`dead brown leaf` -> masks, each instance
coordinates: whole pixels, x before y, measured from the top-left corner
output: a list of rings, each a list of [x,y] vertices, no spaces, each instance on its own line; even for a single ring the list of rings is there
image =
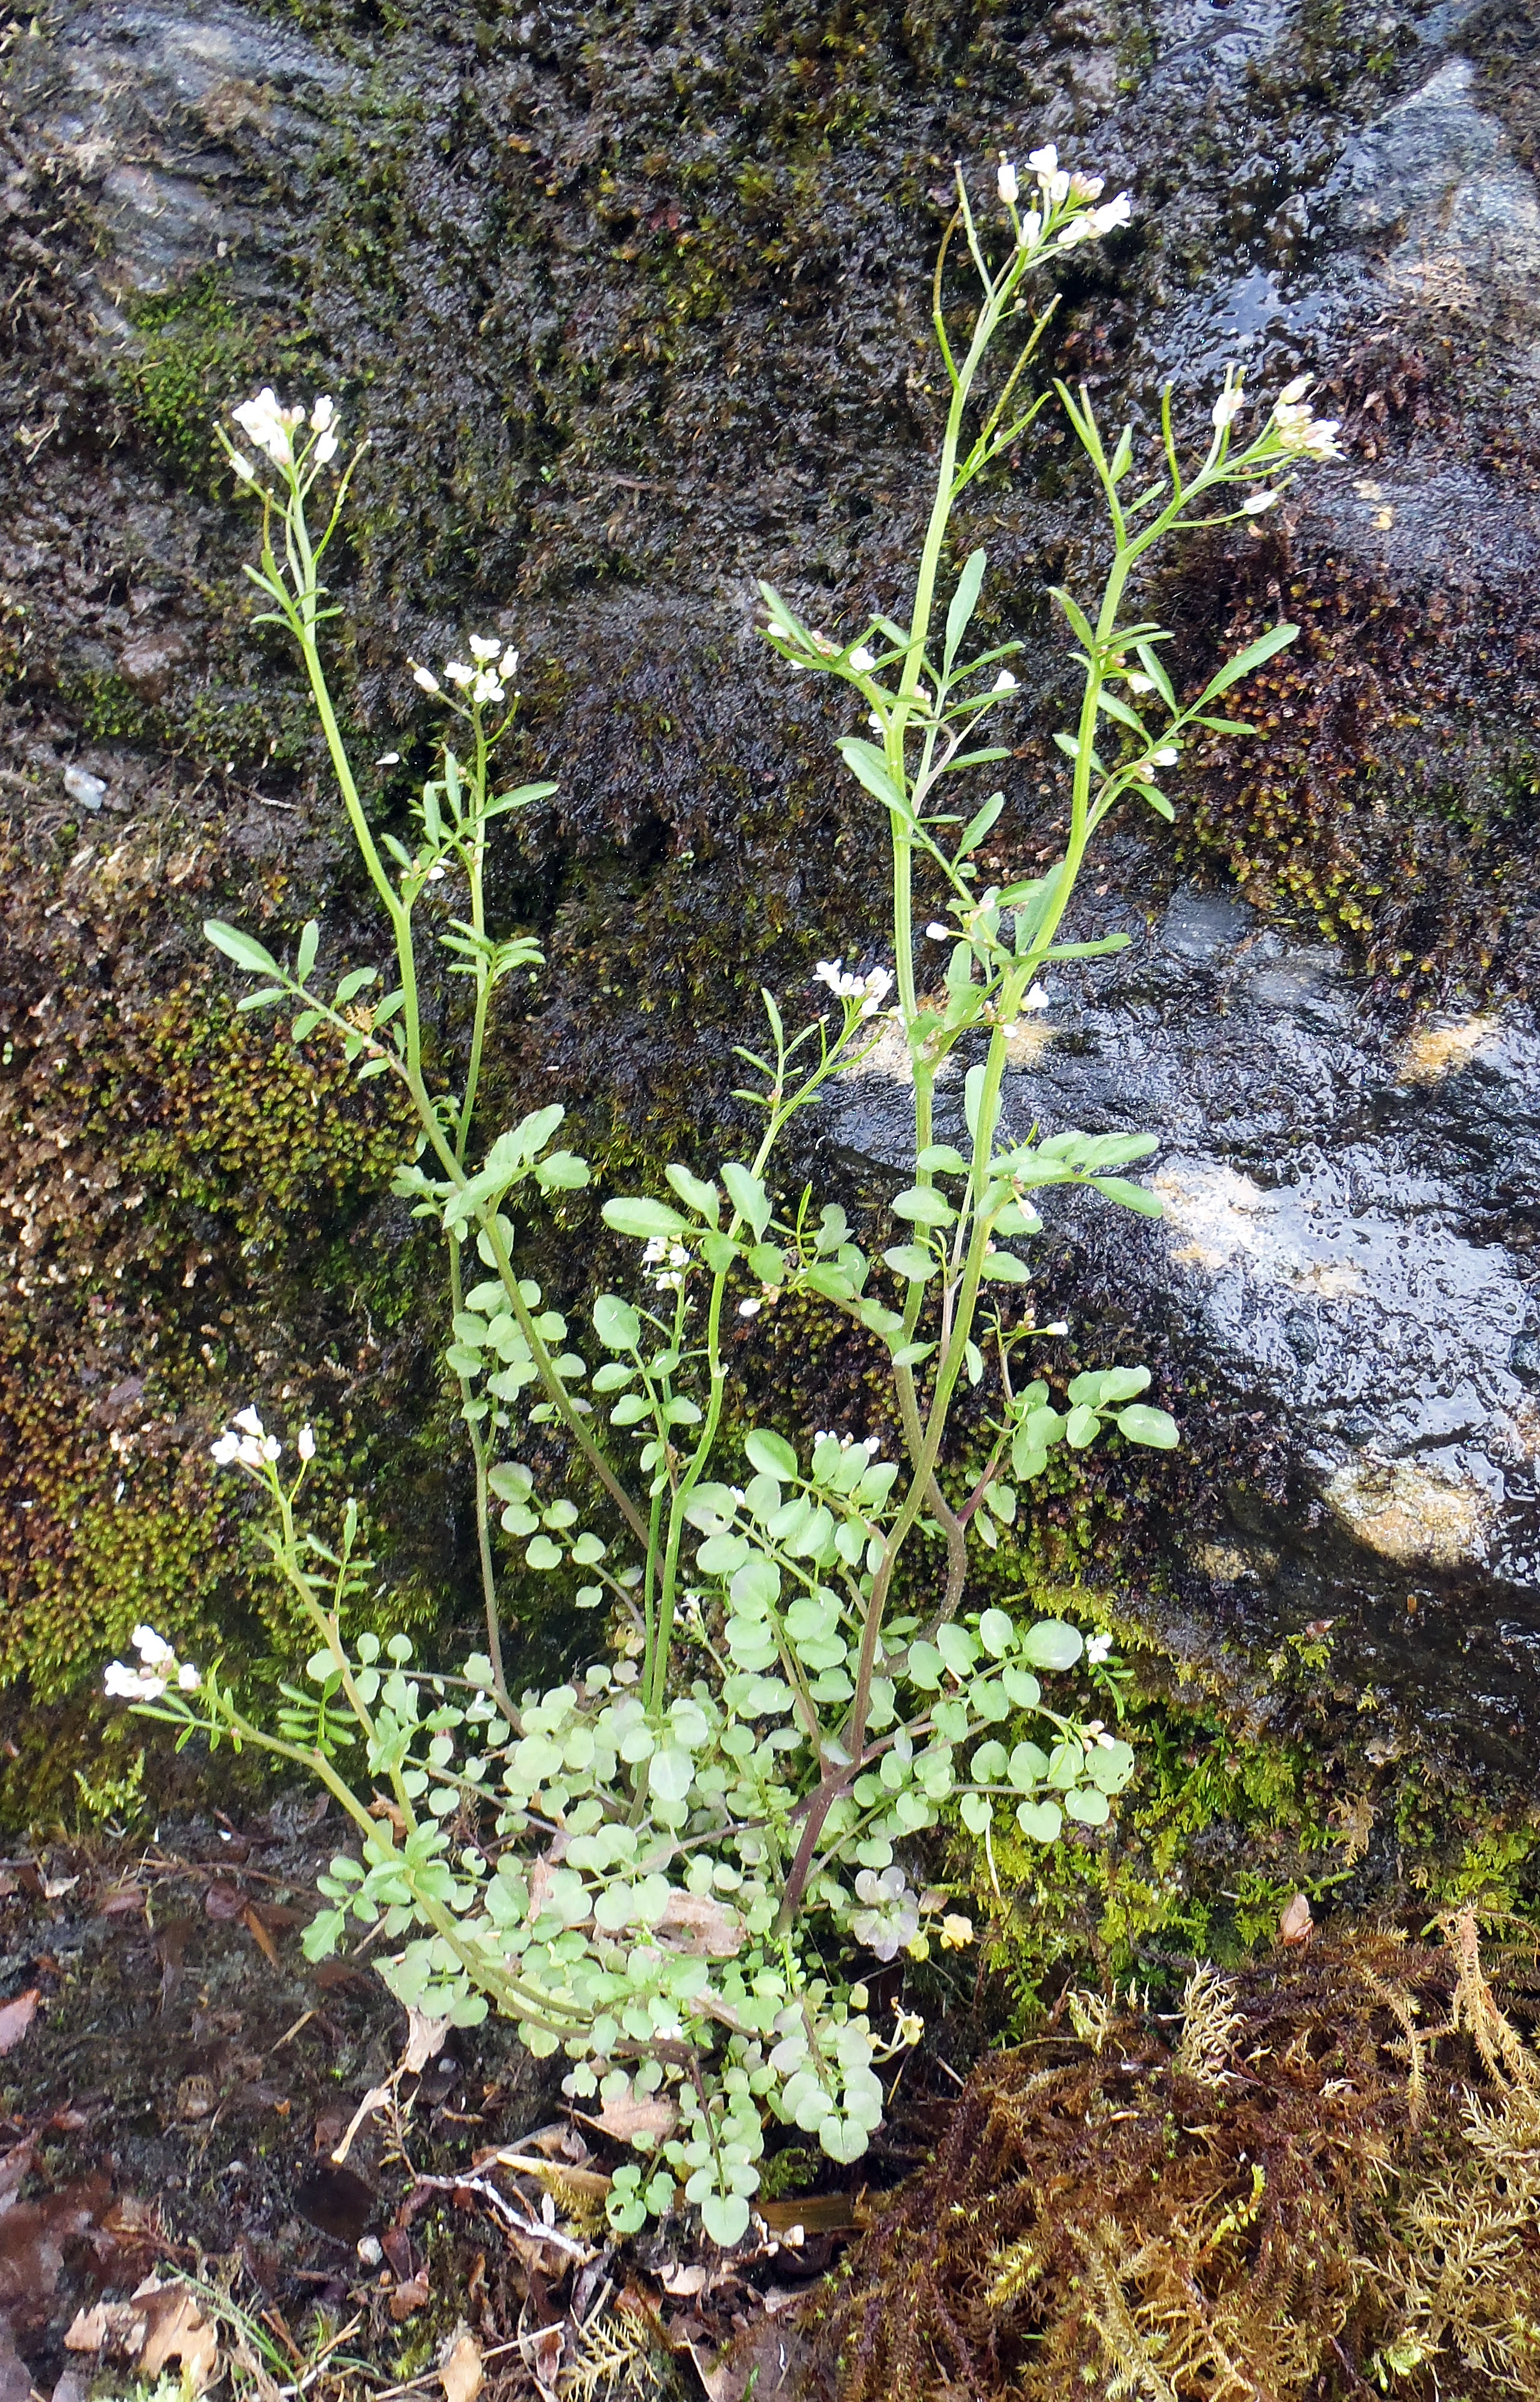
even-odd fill
[[[80,2309],[62,2337],[63,2347],[72,2351],[96,2351],[101,2349],[109,2339],[108,2306],[99,2303],[89,2309]]]
[[[403,2321],[427,2303],[431,2297],[431,2291],[426,2274],[420,2271],[415,2277],[398,2284],[391,2293],[389,2299],[390,2315],[395,2322]]]
[[[408,2040],[398,2065],[398,2073],[420,2074],[443,2047],[449,2029],[449,2019],[429,2017],[414,2007],[409,2007]]]
[[[639,2140],[660,2143],[673,2134],[677,2121],[677,2108],[665,2095],[624,2098],[607,2103],[598,2116],[584,2115],[587,2122],[616,2141],[633,2144]]]
[[[714,1897],[675,1890],[671,1894],[657,1928],[660,1936],[673,1939],[670,1949],[696,1956],[726,1957],[734,1955],[742,1947],[744,1938],[743,1925],[738,1914]]]
[[[1281,1915],[1279,1926],[1279,1940],[1284,1946],[1302,1946],[1309,1943],[1314,1932],[1314,1926],[1309,1899],[1303,1893],[1297,1892]]]
[[[484,2381],[481,2348],[475,2335],[463,2329],[453,2340],[438,2370],[446,2402],[475,2402]]]
[[[799,2227],[806,2232],[833,2233],[869,2223],[870,2212],[858,2198],[842,2194],[755,2201],[756,2212],[776,2236],[784,2237]]]
[[[31,2024],[40,1999],[39,1989],[31,1987],[0,2007],[0,2055],[7,2053],[22,2039]]]
[[[281,1966],[277,1946],[256,1909],[247,1903],[240,1912],[241,1920],[271,1965],[276,1968]]]
[[[220,2373],[219,2348],[215,2328],[204,2316],[197,2297],[185,2286],[150,2278],[135,2290],[133,2303],[146,2305],[149,2325],[137,2369],[146,2382],[158,2380],[169,2361],[180,2363],[184,2389],[201,2394]]]
[[[557,2378],[560,2374],[565,2342],[565,2322],[557,2321],[520,2339],[520,2349],[543,2395],[555,2396]]]
[[[313,1971],[316,1982],[326,1992],[354,1984],[365,1985],[371,1981],[367,1972],[344,1961],[332,1959],[320,1963]]]
[[[108,2348],[130,2360],[136,2358],[146,2338],[149,2325],[148,2309],[132,2302],[99,2302],[93,2306],[80,2308],[62,2340],[65,2349],[76,2352],[102,2352]]]

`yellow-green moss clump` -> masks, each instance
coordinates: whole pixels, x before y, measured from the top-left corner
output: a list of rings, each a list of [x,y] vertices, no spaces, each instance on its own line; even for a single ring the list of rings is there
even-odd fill
[[[0,1222],[6,1230],[0,1366],[0,1685],[23,1684],[33,1702],[52,1702],[90,1678],[144,1618],[192,1646],[226,1645],[243,1619],[236,1495],[209,1464],[206,1443],[231,1410],[257,1394],[326,1429],[336,1478],[357,1476],[368,1459],[351,1395],[364,1367],[346,1307],[356,1293],[366,1325],[382,1329],[409,1305],[411,1279],[375,1245],[355,1250],[348,1238],[386,1185],[403,1143],[389,1095],[348,1078],[338,1061],[297,1054],[284,1028],[239,1015],[209,972],[192,964],[165,989],[146,991],[132,971],[132,932],[155,863],[118,856],[113,875],[68,893],[71,913],[59,934],[60,862],[28,860],[16,845],[0,867],[21,916],[34,918],[39,992],[6,995],[6,1075],[0,1083]],[[90,956],[104,937],[120,946],[117,987],[105,998]]]

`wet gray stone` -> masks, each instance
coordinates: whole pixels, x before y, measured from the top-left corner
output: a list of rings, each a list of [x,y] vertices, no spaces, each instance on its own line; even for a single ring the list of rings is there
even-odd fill
[[[35,64],[22,53],[17,84],[32,102],[35,137],[93,189],[111,249],[100,267],[100,287],[109,303],[129,291],[151,295],[168,290],[189,273],[236,251],[262,247],[264,222],[226,141],[237,126],[257,131],[290,162],[312,148],[324,131],[323,110],[351,81],[348,72],[294,32],[222,0],[190,10],[128,0],[107,0],[107,5],[64,11],[54,39],[38,47]]]
[[[1126,909],[1131,946],[1115,959],[1051,978],[1047,1031],[1005,1082],[1006,1127],[1157,1133],[1162,1147],[1145,1175],[1166,1206],[1158,1224],[1135,1220],[1092,1194],[1046,1194],[1044,1242],[1075,1263],[1055,1305],[1085,1288],[1117,1291],[1128,1320],[1162,1332],[1186,1368],[1203,1371],[1228,1406],[1263,1414],[1292,1458],[1294,1500],[1280,1512],[1245,1502],[1172,1538],[1178,1566],[1212,1603],[1240,1581],[1270,1588],[1274,1608],[1354,1621],[1372,1658],[1391,1605],[1403,1614],[1394,1650],[1407,1663],[1418,1647],[1405,1624],[1407,1594],[1459,1603],[1464,1636],[1486,1646],[1477,1705],[1505,1707],[1516,1653],[1540,1639],[1540,1300],[1528,1244],[1540,1179],[1540,1040],[1521,1015],[1448,1017],[1399,1036],[1375,1020],[1328,949],[1289,943],[1234,899],[1180,890],[1153,932]],[[907,1092],[871,1069],[848,1081],[836,1101],[832,1139],[845,1155],[900,1168],[908,1138]],[[1473,1697],[1445,1675],[1437,1706],[1460,1715]],[[944,1116],[959,1116],[955,1081]]]

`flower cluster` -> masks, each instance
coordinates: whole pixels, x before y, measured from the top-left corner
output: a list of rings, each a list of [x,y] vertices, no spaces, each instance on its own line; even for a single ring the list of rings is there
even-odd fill
[[[279,467],[289,467],[295,463],[294,435],[307,421],[303,405],[282,407],[271,387],[264,387],[255,397],[232,409],[233,420],[253,445]],[[321,394],[309,411],[309,423],[314,438],[311,453],[316,464],[326,464],[337,452],[339,417],[332,398]],[[241,453],[231,453],[234,469],[246,482],[255,479],[255,468]]]
[[[506,697],[506,683],[518,670],[519,651],[493,637],[472,636],[467,639],[474,665],[452,659],[446,663],[442,677],[459,692],[467,694],[472,708],[501,705]],[[415,683],[424,692],[436,696],[442,693],[443,684],[427,668],[409,660]]]
[[[104,1671],[104,1689],[108,1697],[134,1701],[156,1700],[173,1685],[184,1693],[196,1691],[201,1683],[201,1673],[191,1663],[178,1662],[172,1647],[146,1624],[141,1623],[133,1629],[132,1640],[143,1664],[138,1669],[115,1660]]]
[[[277,1439],[268,1434],[256,1409],[249,1406],[236,1415],[232,1426],[225,1429],[211,1446],[211,1456],[219,1466],[239,1465],[258,1472],[277,1462],[283,1448]],[[296,1440],[299,1460],[307,1464],[315,1456],[316,1444],[312,1429],[306,1424]]]
[[[682,1289],[684,1270],[688,1266],[691,1255],[686,1245],[669,1242],[665,1237],[654,1237],[647,1242],[643,1254],[644,1264],[659,1271],[653,1279],[658,1290],[678,1291]]]
[[[1068,202],[1080,204],[1081,212],[1060,228],[1056,241],[1061,249],[1101,238],[1131,220],[1131,198],[1126,191],[1100,207],[1088,205],[1099,201],[1104,180],[1071,173],[1061,167],[1056,145],[1050,143],[1028,154],[1027,163],[1034,172],[1039,193],[1038,205],[1024,212],[1019,221],[1019,239],[1022,248],[1030,248],[1041,238],[1047,218]],[[1002,203],[1014,211],[1020,196],[1020,182],[1012,160],[1002,152],[997,176],[997,191]]]
[[[1317,419],[1305,397],[1310,388],[1310,379],[1301,375],[1283,389],[1273,409],[1272,429],[1282,449],[1291,456],[1324,462],[1339,458],[1341,454],[1336,438],[1339,421]]]
[[[858,1017],[865,1020],[876,1015],[893,987],[894,978],[890,971],[881,967],[875,968],[863,977],[843,970],[841,959],[820,962],[814,971],[814,980],[825,984],[836,998],[859,1003]]]

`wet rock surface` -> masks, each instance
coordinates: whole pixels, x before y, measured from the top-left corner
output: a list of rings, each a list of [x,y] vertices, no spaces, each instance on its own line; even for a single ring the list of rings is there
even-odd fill
[[[1141,425],[1162,377],[1196,429],[1227,360],[1260,384],[1305,368],[1325,379],[1349,452],[1269,529],[1197,545],[1152,600],[1178,627],[1184,674],[1286,608],[1308,631],[1256,700],[1264,739],[1195,760],[1182,823],[1120,888],[1162,927],[1075,1002],[1038,1068],[1045,1105],[1163,1131],[1168,1225],[1119,1251],[1170,1338],[1283,1429],[1301,1498],[1280,1523],[1214,1479],[1211,1541],[1238,1577],[1186,1568],[1195,1611],[1243,1601],[1283,1624],[1358,1610],[1385,1676],[1508,1739],[1532,1631],[1526,1167],[1533,1149],[1536,676],[1527,600],[1539,568],[1538,26],[1511,0],[1342,14],[1287,0],[764,16],[732,0],[700,8],[249,7],[62,0],[5,35],[0,217],[12,291],[0,378],[0,766],[15,906],[0,973],[7,1140],[27,1143],[24,1227],[51,1230],[12,1262],[21,1353],[111,1386],[146,1376],[146,1416],[184,1443],[280,1373],[266,1330],[319,1348],[291,1294],[304,1263],[251,1247],[224,1203],[169,1220],[163,1288],[123,1277],[61,1182],[82,1121],[72,1050],[43,1034],[201,972],[196,919],[210,907],[282,928],[318,907],[344,940],[354,906],[303,700],[278,649],[252,637],[240,564],[251,534],[212,461],[208,420],[262,380],[337,392],[349,427],[371,430],[344,581],[348,706],[383,820],[402,818],[429,732],[401,665],[485,624],[524,648],[531,769],[562,787],[503,866],[497,906],[543,933],[552,965],[536,1000],[498,1029],[498,1072],[510,1109],[561,1086],[590,1131],[667,1155],[731,1119],[729,1055],[762,983],[793,994],[821,952],[884,945],[876,835],[838,785],[820,696],[788,693],[753,642],[753,576],[766,573],[819,617],[895,606],[922,512],[938,406],[923,308],[952,160],[1045,137],[1138,195],[1137,228],[1067,283],[1055,364]],[[1094,573],[1100,529],[1062,447],[1047,439],[963,529],[992,551],[992,637],[1030,641],[1001,844],[1013,864],[1051,855],[1062,784],[1051,738],[1068,671],[1040,587]],[[43,1554],[68,1561],[82,1502],[124,1482],[118,1453],[87,1447],[68,1493],[36,1483],[51,1442],[10,1401],[0,1407],[0,1470],[23,1501],[0,1544],[13,1604]],[[206,1253],[236,1323],[181,1293]],[[132,1607],[177,1606],[152,1559]],[[451,1509],[438,1572],[457,1591]],[[1090,1266],[1112,1237],[1075,1225]]]
[[[1167,1538],[1186,1597],[1291,1626],[1327,1618],[1358,1663],[1518,1762],[1540,1663],[1540,1285],[1534,1255],[1540,1168],[1540,1042],[1527,1017],[1494,1011],[1387,1027],[1325,946],[1291,944],[1235,899],[1181,889],[1154,921],[1103,902],[1097,930],[1131,932],[1130,949],[1082,972],[1060,971],[1046,1018],[1023,1023],[1022,1060],[1006,1074],[1004,1122],[1014,1131],[1156,1132],[1162,1147],[1146,1178],[1165,1204],[1161,1222],[1135,1221],[1092,1195],[1047,1195],[1044,1240],[1060,1254],[1054,1291],[1070,1298],[1117,1290],[1119,1309],[1280,1439],[1297,1471],[1281,1508],[1235,1490]],[[863,1160],[901,1165],[908,1093],[876,1061],[844,1087],[830,1139]]]

